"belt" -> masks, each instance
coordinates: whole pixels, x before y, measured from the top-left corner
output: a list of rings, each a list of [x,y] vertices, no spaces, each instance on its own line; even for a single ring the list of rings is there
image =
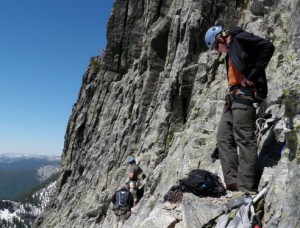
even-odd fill
[[[231,91],[232,91],[242,88],[241,84],[237,84],[235,85],[229,86],[228,90]]]
[[[232,93],[236,94],[241,94],[255,98],[257,97],[257,89],[254,87],[243,87],[239,84],[231,86],[230,86],[228,90],[229,92],[227,93],[232,94]]]

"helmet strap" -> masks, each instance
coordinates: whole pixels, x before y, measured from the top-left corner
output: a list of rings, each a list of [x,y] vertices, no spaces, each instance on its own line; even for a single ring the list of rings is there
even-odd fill
[[[227,40],[227,39],[229,35],[228,31],[229,32],[228,30],[224,30],[221,32],[221,36],[223,40],[222,44],[226,47],[228,47]]]
[[[222,30],[221,35],[223,37],[225,37],[229,35],[229,31],[227,30]]]

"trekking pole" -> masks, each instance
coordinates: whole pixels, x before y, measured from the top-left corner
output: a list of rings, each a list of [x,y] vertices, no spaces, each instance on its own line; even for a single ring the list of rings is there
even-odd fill
[[[269,188],[268,187],[264,187],[253,199],[253,201],[252,199],[253,204],[257,202],[268,190]]]
[[[257,219],[257,216],[255,212],[254,205],[268,190],[269,189],[267,186],[263,188],[252,200],[250,208],[251,212],[250,222],[251,226],[252,227],[257,228],[255,227],[260,227],[259,225],[255,224],[254,225],[254,220],[255,216]]]

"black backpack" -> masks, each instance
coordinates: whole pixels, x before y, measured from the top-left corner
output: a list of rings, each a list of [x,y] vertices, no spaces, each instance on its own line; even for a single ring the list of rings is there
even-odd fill
[[[190,171],[187,178],[182,179],[179,181],[181,188],[183,191],[192,193],[198,196],[200,196],[207,197],[205,196],[219,197],[223,195],[225,195],[226,191],[219,177],[216,175],[208,171],[199,169],[195,169],[195,170]]]
[[[164,201],[176,202],[180,202],[182,199],[182,192],[188,192],[200,197],[205,197],[209,196],[214,197],[219,197],[225,195],[226,191],[219,177],[217,175],[205,170],[198,169],[190,171],[188,177],[183,179],[179,180],[179,184],[172,187],[169,191],[164,197]]]
[[[130,209],[128,203],[128,201],[129,191],[122,191],[120,190],[116,192],[116,201],[114,205],[113,206],[113,212],[114,210],[116,215],[126,214],[129,210]]]

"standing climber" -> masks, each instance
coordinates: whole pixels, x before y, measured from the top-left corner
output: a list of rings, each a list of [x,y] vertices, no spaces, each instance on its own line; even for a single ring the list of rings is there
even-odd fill
[[[129,190],[129,185],[125,184],[123,187],[115,192],[111,199],[111,201],[113,204],[113,210],[115,214],[115,218],[114,225],[115,228],[120,228],[124,224],[125,220],[129,218],[131,214],[131,208],[133,207],[134,201],[132,193]]]
[[[273,54],[274,50],[273,44],[266,40],[245,31],[241,28],[236,26],[231,26],[229,31],[225,30],[220,26],[214,26],[207,30],[205,37],[205,41],[208,48],[217,50],[220,54],[225,52],[226,56],[226,63],[228,84],[229,88],[225,100],[225,107],[220,122],[217,134],[217,143],[225,182],[227,190],[236,191],[257,191],[256,181],[257,147],[255,132],[256,108],[260,100],[266,98],[268,91],[265,70]]]
[[[141,180],[137,177],[143,173],[143,171],[136,163],[136,161],[134,157],[130,156],[128,158],[128,162],[129,166],[128,169],[128,173],[127,175],[129,179],[130,192],[132,193],[134,200],[134,205],[135,207],[139,200],[138,194],[138,192],[140,181]]]

